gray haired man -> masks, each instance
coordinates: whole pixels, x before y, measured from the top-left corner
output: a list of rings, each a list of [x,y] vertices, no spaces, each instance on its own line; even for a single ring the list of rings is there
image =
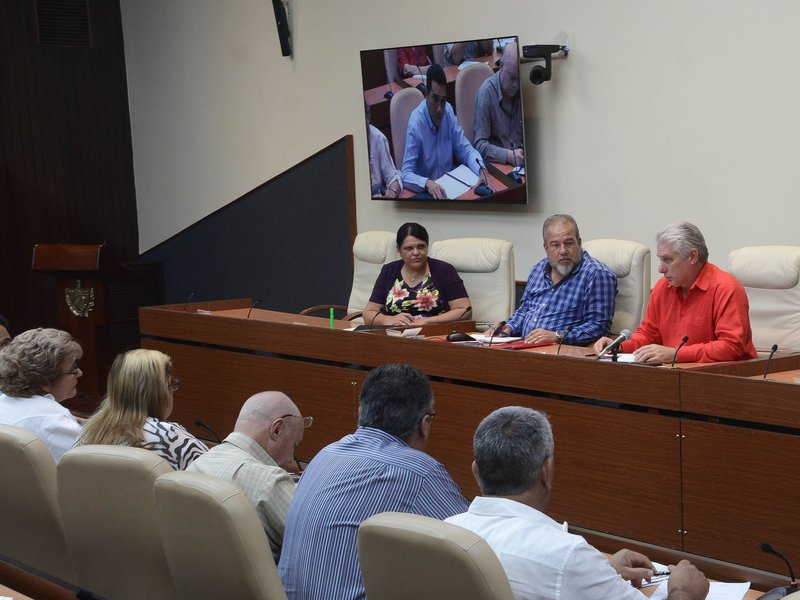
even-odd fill
[[[668,226],[656,235],[659,271],[664,277],[657,282],[649,299],[645,316],[633,336],[621,346],[622,352],[633,353],[636,361],[646,363],[685,362],[709,362],[743,360],[757,357],[752,341],[747,295],[741,283],[733,276],[708,261],[709,252],[703,235],[698,227],[688,222],[679,222]],[[593,346],[598,353],[612,340],[603,336]]]
[[[544,513],[552,492],[554,468],[554,443],[550,425],[545,415],[530,408],[511,406],[496,410],[482,421],[475,432],[473,472],[483,494],[473,500],[467,512],[445,519],[450,523],[469,529],[485,539],[498,557],[505,570],[517,600],[554,600],[560,598],[580,598],[584,600],[642,600],[642,594],[627,582],[638,585],[653,574],[653,565],[645,555],[625,549],[607,558],[579,536],[571,534]],[[703,574],[687,561],[672,567],[669,582],[669,600],[703,600],[708,590],[708,584]]]

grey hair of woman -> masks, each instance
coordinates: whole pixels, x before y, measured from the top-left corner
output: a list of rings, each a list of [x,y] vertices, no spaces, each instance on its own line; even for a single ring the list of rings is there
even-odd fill
[[[709,252],[703,234],[697,226],[691,223],[683,221],[671,224],[666,227],[656,234],[656,240],[657,244],[667,244],[674,250],[684,257],[689,255],[692,249],[697,249],[700,262],[704,263],[708,261]]]
[[[26,331],[16,336],[0,350],[0,391],[11,397],[29,397],[44,393],[44,388],[54,382],[62,373],[62,366],[69,360],[78,360],[82,355],[82,349],[68,332],[50,328],[38,328]]]
[[[551,426],[546,416],[542,413],[530,408],[518,406],[508,406],[496,410],[483,419],[476,430],[473,441],[474,456],[480,486],[484,495],[493,496],[505,496],[521,494],[532,488],[538,482],[544,462],[554,454],[554,444]]]

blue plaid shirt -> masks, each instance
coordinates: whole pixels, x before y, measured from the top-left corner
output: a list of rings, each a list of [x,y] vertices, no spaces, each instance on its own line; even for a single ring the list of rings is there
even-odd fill
[[[534,329],[540,328],[552,331],[569,330],[564,343],[575,345],[587,345],[608,333],[614,312],[617,283],[616,276],[604,264],[590,256],[586,251],[582,251],[581,261],[566,278],[554,285],[551,278],[551,266],[546,258],[535,265],[530,274],[520,305],[507,323],[514,335],[525,336]]]

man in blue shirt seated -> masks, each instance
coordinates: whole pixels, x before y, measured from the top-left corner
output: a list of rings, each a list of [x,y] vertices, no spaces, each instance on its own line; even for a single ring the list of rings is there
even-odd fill
[[[617,282],[615,274],[602,263],[583,251],[577,223],[570,215],[557,214],[546,219],[543,225],[544,248],[548,256],[534,266],[529,277],[520,305],[504,326],[494,333],[499,336],[523,336],[528,343],[544,345],[563,342],[574,345],[587,345],[608,333],[614,313]]]
[[[460,163],[465,165],[479,177],[479,183],[487,184],[488,180],[483,159],[465,136],[451,105],[447,101],[447,83],[444,71],[440,65],[434,64],[429,67],[426,76],[426,92],[425,101],[420,103],[412,112],[408,121],[402,169],[403,186],[415,191],[425,190],[436,199],[447,199],[445,191],[435,180],[455,168],[454,158]]]
[[[433,417],[436,413],[429,381],[419,370],[407,365],[388,364],[374,369],[365,379],[360,396],[358,429],[354,432],[322,449],[310,463],[300,479],[287,515],[279,570],[288,600],[354,600],[366,598],[357,555],[357,530],[362,521],[375,514],[387,511],[407,512],[442,519],[466,511],[467,504],[460,491],[442,465],[423,452],[430,435]]]

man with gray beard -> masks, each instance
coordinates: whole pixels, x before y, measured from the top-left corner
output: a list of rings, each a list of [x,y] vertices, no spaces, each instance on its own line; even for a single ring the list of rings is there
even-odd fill
[[[529,277],[520,305],[504,326],[496,329],[495,336],[521,336],[529,343],[540,345],[563,343],[586,346],[608,333],[614,312],[617,283],[616,275],[602,263],[583,251],[577,224],[571,215],[557,214],[546,219],[543,225],[544,248],[547,256],[534,266]],[[492,335],[493,328],[486,335]]]

